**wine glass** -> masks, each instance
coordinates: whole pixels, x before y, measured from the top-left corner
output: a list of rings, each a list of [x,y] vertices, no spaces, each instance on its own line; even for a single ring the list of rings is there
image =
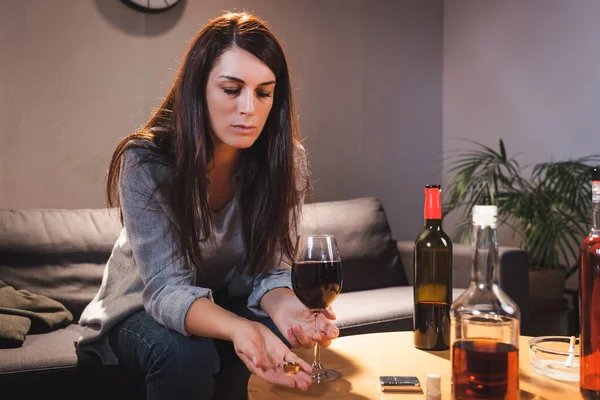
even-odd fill
[[[333,302],[341,290],[343,280],[341,262],[335,236],[322,234],[324,235],[298,235],[292,269],[292,285],[295,294],[304,305],[313,312],[315,320],[315,335],[319,332],[318,321],[318,315]],[[320,361],[320,346],[315,342],[311,379],[316,383],[333,381],[341,377],[341,372],[324,368]]]

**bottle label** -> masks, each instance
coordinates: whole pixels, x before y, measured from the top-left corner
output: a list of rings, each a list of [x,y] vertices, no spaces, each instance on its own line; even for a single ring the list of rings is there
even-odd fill
[[[596,203],[600,203],[600,181],[592,181],[592,202]]]
[[[424,219],[442,219],[441,200],[441,189],[437,188],[425,188]]]

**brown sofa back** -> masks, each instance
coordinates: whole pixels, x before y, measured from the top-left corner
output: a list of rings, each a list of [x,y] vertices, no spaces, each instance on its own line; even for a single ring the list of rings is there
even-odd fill
[[[101,282],[104,266],[109,257],[121,229],[117,210],[100,209],[58,210],[52,209],[33,209],[29,210],[0,210],[0,280],[17,289],[26,289],[36,294],[40,294],[59,301],[73,313],[74,321],[78,321],[80,314],[96,293]]]
[[[343,275],[342,292],[346,292],[407,285],[407,280],[399,253],[389,225],[385,211],[379,199],[372,197],[365,197],[348,200],[313,203],[305,205],[300,228],[302,233],[313,233],[332,234],[336,237],[342,261]]]
[[[0,280],[17,289],[26,289],[34,293],[44,295],[61,302],[73,313],[74,321],[78,321],[82,311],[96,294],[101,282],[104,268],[122,227],[117,209],[82,209],[70,210],[48,209],[31,209],[27,210],[0,210]],[[360,198],[351,200],[307,204],[304,210],[299,231],[309,233],[329,233],[336,234],[343,262],[344,292],[401,285],[408,283],[381,203],[376,198]]]

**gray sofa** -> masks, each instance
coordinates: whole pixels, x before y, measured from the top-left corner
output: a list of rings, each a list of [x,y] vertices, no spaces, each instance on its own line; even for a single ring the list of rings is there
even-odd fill
[[[144,398],[144,385],[141,377],[132,375],[120,367],[103,367],[91,356],[77,352],[74,343],[81,329],[76,323],[83,309],[96,293],[101,281],[103,269],[121,228],[116,210],[98,209],[63,210],[37,209],[33,210],[0,210],[0,280],[17,289],[26,289],[33,293],[47,296],[64,304],[74,316],[74,323],[65,328],[42,334],[29,334],[20,348],[0,349],[0,399],[26,399],[44,395],[57,394],[63,398],[96,398],[127,399]],[[305,206],[301,226],[303,232],[331,233],[336,235],[342,258],[344,280],[342,292],[333,305],[338,317],[337,323],[343,336],[356,334],[397,330],[412,330],[413,291],[412,286],[412,240],[394,241],[383,207],[378,199],[370,197],[343,201],[314,203]],[[527,254],[518,249],[501,247],[500,278],[501,286],[522,308],[524,325],[528,319],[528,285]],[[217,377],[218,398],[230,399],[245,396],[247,371],[221,371]],[[454,245],[454,297],[458,296],[470,283],[470,246]]]

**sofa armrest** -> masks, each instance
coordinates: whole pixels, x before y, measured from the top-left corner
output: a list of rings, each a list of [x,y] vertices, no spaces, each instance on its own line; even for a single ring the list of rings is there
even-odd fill
[[[529,277],[528,256],[526,252],[516,247],[511,247],[499,246],[499,283],[501,288],[509,297],[515,301],[520,308],[522,325],[527,325],[530,317],[529,300]],[[471,281],[472,255],[472,250],[470,245],[466,244],[453,244],[453,288],[467,288]],[[413,256],[413,251],[414,241],[397,241],[397,246],[405,272],[410,285],[414,285]],[[527,330],[526,326],[522,331]]]

